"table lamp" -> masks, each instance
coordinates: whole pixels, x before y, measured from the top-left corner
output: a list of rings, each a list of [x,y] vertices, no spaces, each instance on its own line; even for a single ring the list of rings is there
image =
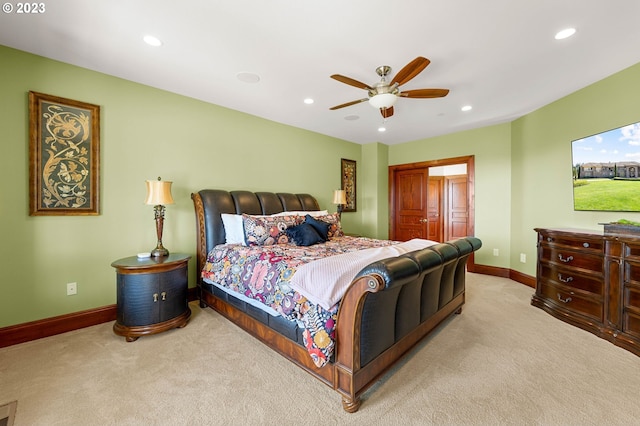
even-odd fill
[[[341,214],[343,210],[343,206],[346,205],[346,192],[347,191],[339,189],[341,190],[334,190],[333,197],[333,204],[337,204],[337,210],[340,220],[341,218]]]
[[[157,239],[157,245],[155,249],[151,251],[151,256],[157,257],[166,256],[170,253],[162,244],[163,227],[164,219],[165,205],[174,203],[171,193],[172,181],[161,181],[161,177],[158,177],[157,181],[148,180],[146,181],[147,193],[145,204],[150,205],[154,205]]]

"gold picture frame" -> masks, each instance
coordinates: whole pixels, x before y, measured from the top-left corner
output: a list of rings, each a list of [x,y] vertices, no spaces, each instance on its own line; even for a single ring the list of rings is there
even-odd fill
[[[31,216],[46,215],[99,215],[99,177],[100,135],[100,107],[96,105],[30,91],[29,96],[29,164],[30,169],[29,186],[30,191],[29,208]]]
[[[356,190],[356,160],[341,159],[341,189],[345,190],[347,202],[343,208],[342,212],[355,212],[357,208],[356,201],[357,197]]]

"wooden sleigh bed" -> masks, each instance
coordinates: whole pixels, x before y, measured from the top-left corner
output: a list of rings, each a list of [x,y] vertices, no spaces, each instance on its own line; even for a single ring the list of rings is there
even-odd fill
[[[310,212],[320,210],[317,200],[308,194],[213,190],[205,189],[191,195],[194,204],[197,224],[197,280],[202,308],[209,306],[252,335],[341,394],[344,411],[355,412],[360,408],[362,393],[373,384],[421,340],[452,314],[460,312],[465,300],[465,270],[467,260],[472,253],[481,247],[481,241],[474,237],[463,238],[376,261],[355,272],[337,308],[334,337],[335,343],[331,359],[321,367],[317,366],[304,343],[303,330],[299,323],[266,313],[250,303],[204,280],[201,274],[211,250],[227,240],[221,214],[271,215],[282,212]]]

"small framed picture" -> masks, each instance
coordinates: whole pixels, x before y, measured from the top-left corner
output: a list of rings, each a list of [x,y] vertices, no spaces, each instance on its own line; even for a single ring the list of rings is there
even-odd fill
[[[356,160],[341,159],[341,189],[345,190],[346,194],[346,200],[347,202],[342,211],[345,212],[356,212]]]

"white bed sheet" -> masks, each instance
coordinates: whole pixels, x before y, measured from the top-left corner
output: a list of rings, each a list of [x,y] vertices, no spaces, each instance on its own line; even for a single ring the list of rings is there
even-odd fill
[[[234,291],[226,287],[212,281],[206,278],[202,280],[212,285],[223,291],[228,294],[249,304],[273,316],[280,316],[280,314],[275,310],[268,306],[263,304],[258,301],[248,297],[240,293]]]

